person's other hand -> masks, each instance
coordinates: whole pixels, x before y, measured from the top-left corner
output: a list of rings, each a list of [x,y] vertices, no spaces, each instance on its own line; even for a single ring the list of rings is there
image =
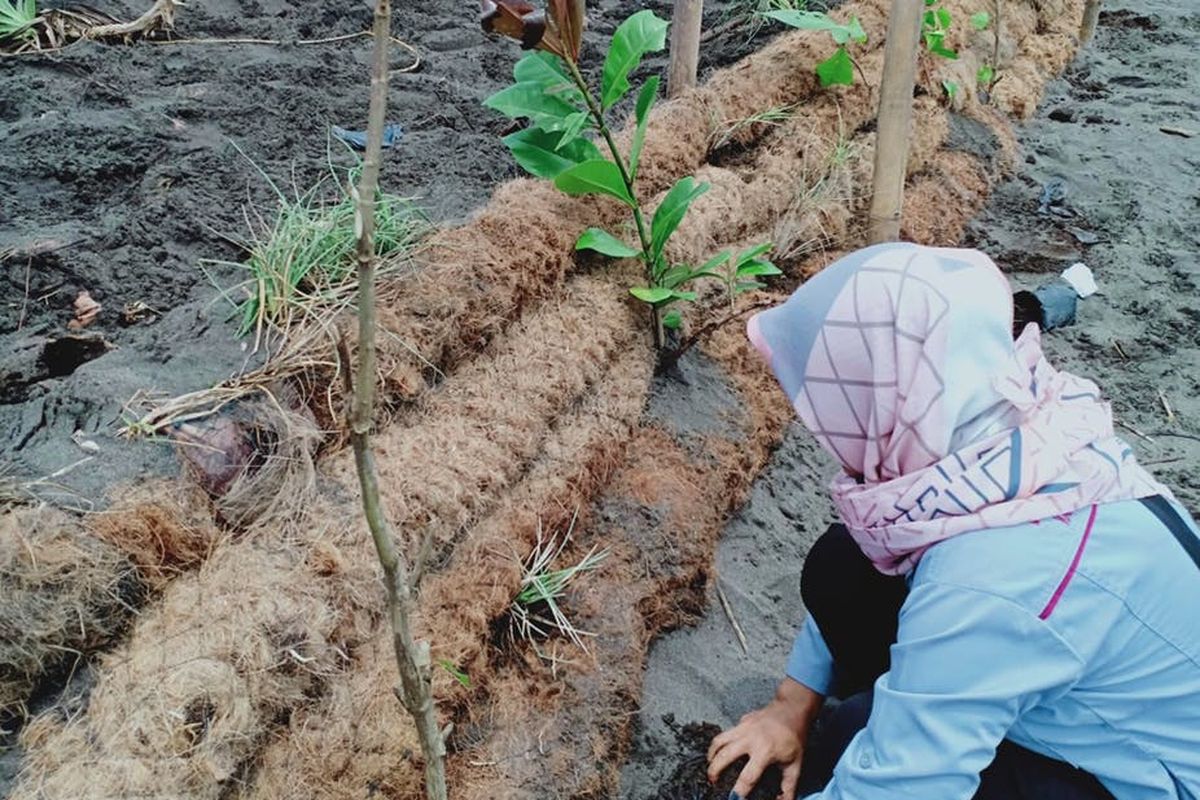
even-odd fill
[[[709,764],[707,775],[710,782],[715,782],[729,765],[745,755],[750,758],[737,779],[733,791],[739,797],[747,797],[770,764],[779,764],[782,769],[781,799],[788,800],[794,798],[800,774],[804,744],[810,723],[821,706],[823,697],[792,679],[784,679],[770,705],[744,715],[736,726],[714,737],[707,754]]]

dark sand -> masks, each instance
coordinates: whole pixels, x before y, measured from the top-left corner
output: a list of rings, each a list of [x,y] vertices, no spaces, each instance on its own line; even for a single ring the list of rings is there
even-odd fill
[[[1097,380],[1112,402],[1117,418],[1154,441],[1120,428],[1139,456],[1192,509],[1200,510],[1200,179],[1200,88],[1195,55],[1200,47],[1200,12],[1193,6],[1154,0],[1142,3],[1106,3],[1096,39],[1059,80],[1052,82],[1036,118],[1019,132],[1026,159],[1018,175],[1001,185],[971,229],[968,242],[992,254],[1020,287],[1035,287],[1077,260],[1094,269],[1102,293],[1080,303],[1077,325],[1047,334],[1044,347],[1054,364]],[[721,584],[749,643],[749,654],[742,653],[730,623],[714,596],[700,624],[668,634],[651,647],[635,749],[622,777],[622,798],[704,797],[672,774],[708,744],[675,731],[688,723],[733,724],[742,714],[768,701],[782,673],[794,632],[803,615],[797,585],[805,551],[831,520],[832,511],[823,491],[833,466],[804,431],[794,428],[755,487],[748,504],[731,520],[715,557]],[[1066,179],[1071,217],[1060,221],[1036,213],[1043,183],[1055,177]],[[1196,131],[1195,139],[1161,132],[1162,125]],[[1175,417],[1170,420],[1159,397],[1160,389]]]
[[[179,7],[176,34],[188,38],[248,37],[281,40],[284,46],[212,44],[76,44],[64,52],[0,60],[0,275],[0,466],[23,478],[40,478],[77,465],[55,480],[94,503],[116,484],[178,469],[169,446],[118,439],[122,408],[138,390],[173,395],[204,388],[262,362],[235,334],[230,305],[217,288],[239,297],[245,271],[203,263],[203,259],[239,261],[242,253],[231,241],[247,238],[246,210],[272,217],[273,192],[260,170],[285,191],[306,191],[324,177],[326,194],[338,192],[329,170],[351,167],[355,158],[328,136],[330,126],[365,127],[369,39],[299,47],[297,40],[350,34],[370,28],[370,4],[289,3],[284,0],[209,0]],[[487,39],[478,28],[477,4],[448,0],[396,7],[393,32],[420,50],[421,67],[392,74],[389,118],[407,128],[401,144],[386,155],[381,184],[390,192],[413,197],[435,223],[462,219],[486,200],[494,186],[520,172],[499,140],[511,124],[481,101],[507,83],[519,51],[515,43]],[[598,69],[603,59],[600,43],[637,4],[608,0],[590,4],[584,60]],[[104,306],[98,320],[83,333],[95,342],[46,346],[67,335],[73,301],[82,289]],[[705,50],[704,70],[736,60],[759,43],[742,35]],[[148,4],[131,0],[95,4],[120,19],[134,18]],[[154,309],[148,318],[126,325],[120,313],[133,302]],[[91,456],[71,440],[77,430],[101,448]],[[411,54],[397,46],[392,57],[396,71],[411,64]],[[709,25],[720,23],[726,3],[708,3]],[[661,0],[647,5],[669,18],[670,3]],[[644,71],[663,69],[662,58],[648,60]]]

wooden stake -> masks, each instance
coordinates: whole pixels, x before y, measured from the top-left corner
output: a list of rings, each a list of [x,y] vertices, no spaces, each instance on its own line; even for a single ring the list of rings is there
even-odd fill
[[[703,0],[674,0],[671,28],[670,45],[670,58],[668,74],[667,91],[668,97],[674,97],[683,91],[696,85],[703,6]]]
[[[374,16],[374,50],[371,71],[367,141],[362,174],[358,185],[353,191],[356,201],[359,342],[357,370],[352,382],[351,439],[361,491],[363,509],[384,574],[389,619],[393,632],[393,646],[401,681],[395,693],[413,719],[425,761],[425,789],[428,800],[446,800],[445,745],[431,694],[431,666],[429,642],[413,640],[412,620],[417,604],[409,574],[420,574],[420,565],[410,573],[408,562],[397,547],[395,535],[382,505],[370,439],[374,415],[376,370],[375,203],[381,165],[387,98],[390,33],[390,0],[376,0]],[[349,358],[343,341],[341,349],[349,382]]]
[[[872,202],[869,217],[869,244],[899,239],[904,185],[912,111],[917,49],[920,33],[923,4],[912,0],[893,0],[885,47],[883,75],[880,91]]]
[[[1101,3],[1100,0],[1087,0],[1085,6],[1080,29],[1079,38],[1081,45],[1088,43],[1094,34],[1098,21]]]

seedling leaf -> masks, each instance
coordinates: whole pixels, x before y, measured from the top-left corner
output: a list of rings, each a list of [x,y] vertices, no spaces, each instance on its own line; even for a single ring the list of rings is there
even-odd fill
[[[958,90],[958,85],[956,82],[949,80],[943,80],[942,83],[944,89],[949,99],[954,100]]]
[[[977,72],[976,78],[980,84],[989,85],[992,83],[995,76],[995,72],[993,67],[989,65],[983,65]]]
[[[608,232],[594,227],[586,230],[577,241],[575,246],[575,250],[592,250],[614,258],[627,258],[639,256],[641,251],[627,245]]]
[[[570,167],[591,160],[601,160],[600,152],[591,141],[578,137],[563,145],[558,134],[533,127],[512,134],[503,138],[503,143],[509,148],[518,164],[532,175],[547,179],[553,179]]]
[[[649,304],[655,305],[672,298],[673,293],[672,290],[664,287],[634,287],[630,289],[630,293],[638,299]]]
[[[447,659],[439,659],[437,663],[444,669],[459,683],[465,688],[471,689],[471,682],[469,676],[464,672],[458,669],[452,662]]]
[[[662,318],[661,322],[664,328],[675,330],[681,326],[682,322],[682,317],[681,312],[677,309],[670,309]]]
[[[601,94],[602,108],[606,110],[627,93],[630,87],[627,77],[640,63],[646,53],[659,51],[665,48],[668,23],[657,17],[651,10],[644,10],[634,14],[621,23],[613,35],[602,71]]]
[[[528,118],[536,125],[548,131],[562,130],[570,124],[570,119],[581,110],[559,96],[546,93],[542,84],[534,82],[521,82],[508,87],[487,98],[484,102],[486,106],[494,109],[513,119]]]
[[[632,208],[637,206],[623,181],[619,168],[613,163],[603,159],[592,159],[575,165],[557,175],[554,180],[555,186],[568,195],[575,196],[589,194],[603,194],[616,198]]]
[[[841,45],[832,56],[817,65],[816,70],[821,86],[826,87],[833,85],[853,85],[853,63],[845,47]]]
[[[646,81],[639,94],[635,108],[635,118],[637,123],[630,151],[630,174],[635,180],[637,175],[641,152],[643,148],[645,135],[649,119],[649,112],[655,100],[660,82],[659,76],[653,76]]]
[[[651,226],[651,256],[656,259],[661,255],[668,239],[678,227],[692,202],[709,189],[709,183],[697,183],[692,176],[686,176],[678,181],[666,195],[655,212]]]
[[[971,25],[977,30],[984,30],[990,25],[990,14],[986,11],[981,11],[971,16],[970,19]]]

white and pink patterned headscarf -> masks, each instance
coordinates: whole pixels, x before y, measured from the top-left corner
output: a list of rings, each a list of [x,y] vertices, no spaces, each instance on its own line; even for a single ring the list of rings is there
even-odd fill
[[[1042,356],[1038,326],[1030,324],[1014,344],[1012,293],[1006,278],[986,255],[974,250],[933,248],[899,243],[873,246],[844,257],[801,286],[786,303],[755,315],[748,323],[748,337],[767,360],[805,425],[844,467],[831,486],[836,508],[860,547],[882,573],[903,574],[912,570],[928,547],[957,534],[1055,517],[1096,503],[1171,494],[1137,463],[1131,448],[1114,434],[1110,408],[1092,382],[1054,369]]]

